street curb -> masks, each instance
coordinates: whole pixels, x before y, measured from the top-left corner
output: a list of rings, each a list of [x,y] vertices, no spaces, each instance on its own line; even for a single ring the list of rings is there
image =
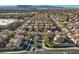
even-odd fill
[[[78,47],[66,48],[49,48],[44,45],[44,40],[43,42],[43,48],[46,50],[79,50],[79,48]]]

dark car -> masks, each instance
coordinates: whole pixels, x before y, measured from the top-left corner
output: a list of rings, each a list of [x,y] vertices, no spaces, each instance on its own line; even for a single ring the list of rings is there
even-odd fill
[[[30,51],[30,50],[32,47],[31,43],[30,45],[29,43],[28,46],[26,50],[29,51]]]
[[[28,43],[30,44],[34,44],[34,41],[32,40]]]

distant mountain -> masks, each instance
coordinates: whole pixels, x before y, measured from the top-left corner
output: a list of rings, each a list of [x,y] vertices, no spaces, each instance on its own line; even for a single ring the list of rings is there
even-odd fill
[[[17,7],[12,5],[10,6],[6,5],[8,6],[0,6],[1,11],[2,10],[9,9],[16,9]]]
[[[65,8],[63,7],[58,6],[46,5],[17,5],[17,8],[21,8],[30,9],[42,9],[55,8]]]
[[[9,5],[11,6],[6,5],[4,6],[0,6],[0,10],[31,10],[44,9],[55,9],[59,8],[57,9],[66,8],[70,8],[68,9],[73,8],[79,8],[79,5]]]

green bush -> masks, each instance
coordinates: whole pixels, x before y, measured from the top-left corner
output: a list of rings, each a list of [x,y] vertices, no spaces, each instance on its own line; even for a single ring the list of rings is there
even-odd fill
[[[47,47],[51,48],[55,45],[54,44],[53,38],[54,39],[53,37],[48,37],[45,33],[44,38],[44,45]]]

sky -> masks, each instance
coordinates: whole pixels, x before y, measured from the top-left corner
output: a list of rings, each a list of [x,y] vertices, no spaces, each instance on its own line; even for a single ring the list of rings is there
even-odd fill
[[[79,0],[0,0],[0,5],[79,5]]]

